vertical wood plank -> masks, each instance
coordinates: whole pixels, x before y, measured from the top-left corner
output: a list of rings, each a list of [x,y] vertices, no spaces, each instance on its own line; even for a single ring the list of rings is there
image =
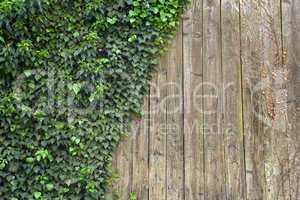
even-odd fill
[[[289,191],[291,200],[295,200],[300,198],[300,130],[300,64],[300,12],[299,14],[300,6],[300,0],[290,0],[288,1],[282,1],[283,35],[284,55],[284,63],[286,65],[288,72],[288,81],[287,85],[288,91],[288,95],[287,99],[288,103],[288,121],[287,134],[289,143],[288,147],[289,155]]]
[[[262,56],[263,52],[261,23],[262,17],[260,7],[259,0],[254,1],[250,0],[240,0],[241,29],[242,53],[243,79],[243,94],[244,112],[245,144],[246,182],[247,188],[246,195],[247,199],[265,199],[265,194],[266,190],[265,187],[264,154],[264,133],[262,120],[264,119],[261,106],[262,100],[262,94],[258,87],[260,86],[258,84],[261,80],[261,73],[263,64],[263,60]]]
[[[153,81],[151,82],[149,114],[150,118],[149,137],[149,200],[166,200],[166,137],[166,133],[165,129],[167,121],[166,120],[166,104],[162,103],[167,96],[167,92],[165,88],[167,81],[167,69],[166,71],[167,56],[161,59],[160,64],[158,68],[158,72],[154,76]]]
[[[194,0],[191,5],[191,6],[184,17],[183,24],[183,35],[184,83],[184,126],[185,146],[184,150],[185,160],[185,200],[204,200],[204,171],[203,124],[203,104],[202,100],[203,96],[202,83],[203,81],[202,76],[202,38],[202,12],[203,0]]]
[[[168,200],[180,200],[184,199],[184,169],[183,146],[184,142],[183,135],[183,128],[182,109],[183,105],[182,82],[183,73],[182,68],[183,68],[182,59],[182,23],[172,46],[168,55],[167,72],[167,79],[168,83],[167,88],[167,96],[166,100],[167,108],[167,144],[166,148],[167,158],[166,162],[167,168],[166,172],[167,178],[166,187],[167,193],[166,195]]]
[[[224,158],[224,147],[221,123],[223,109],[222,106],[222,78],[221,55],[220,9],[220,0],[204,0],[203,11],[203,28],[204,34],[203,60],[204,102],[203,100],[204,108],[204,131],[205,139],[204,137],[205,159],[205,183],[206,199],[225,199],[225,181]]]
[[[133,136],[133,164],[132,169],[133,167],[132,174],[132,190],[136,195],[138,199],[148,200],[148,179],[149,181],[148,172],[148,152],[149,148],[148,144],[149,134],[149,96],[147,96],[144,101],[143,110],[144,114],[142,118],[135,121],[133,125],[132,138]]]
[[[120,178],[118,179],[114,185],[114,191],[118,195],[120,200],[127,200],[132,188],[132,137],[128,136],[121,141],[115,153],[114,158],[113,167],[118,170],[117,171]]]
[[[244,163],[243,130],[243,115],[241,81],[241,74],[240,49],[240,32],[239,9],[239,0],[222,0],[221,27],[222,25],[222,58],[223,80],[223,86],[222,88],[224,97],[223,101],[224,115],[222,126],[223,126],[223,130],[225,146],[226,172],[226,183],[227,189],[226,194],[226,198],[239,200],[244,199],[245,184]]]
[[[260,0],[260,6],[262,17],[262,21],[261,25],[263,41],[263,62],[261,91],[263,92],[263,101],[260,103],[264,106],[265,120],[265,125],[264,129],[265,135],[265,167],[266,189],[266,199],[272,200],[275,199],[284,199],[286,186],[288,178],[285,174],[288,170],[286,163],[288,163],[285,159],[288,155],[287,149],[286,124],[287,119],[285,105],[286,91],[283,76],[285,69],[282,62],[281,11],[281,0]]]

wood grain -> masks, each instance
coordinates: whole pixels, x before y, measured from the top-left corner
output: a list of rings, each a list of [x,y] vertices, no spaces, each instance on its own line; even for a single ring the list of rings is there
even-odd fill
[[[261,89],[263,93],[264,102],[263,103],[266,123],[264,129],[265,136],[264,140],[265,148],[265,167],[266,189],[266,199],[284,199],[286,186],[288,178],[285,175],[285,171],[287,171],[287,167],[285,159],[288,155],[287,150],[286,124],[285,125],[286,117],[286,109],[284,109],[286,95],[285,97],[286,90],[283,75],[285,71],[282,61],[281,12],[281,0],[261,0],[260,4],[260,8],[262,16],[261,27],[262,31],[263,47],[262,52],[263,58],[262,81],[263,83]]]
[[[220,21],[221,17],[220,12],[220,0],[204,0],[203,9],[203,80],[204,84],[203,87],[204,97],[203,101],[204,107],[204,139],[205,161],[205,183],[206,199],[226,199],[225,188],[225,180],[224,157],[224,142],[223,127],[221,126],[222,114],[223,110],[222,103],[223,98],[222,83],[221,51],[221,42]]]
[[[242,71],[240,55],[241,46],[240,41],[240,29],[239,6],[239,0],[222,0],[221,17],[222,49],[222,76],[223,84],[222,88],[224,97],[222,103],[224,115],[222,121],[223,132],[224,136],[225,150],[226,186],[226,199],[232,199],[241,200],[245,198],[245,189],[244,156],[244,151],[243,140],[244,134],[243,125],[244,119],[243,115],[242,82],[241,83],[242,75]]]
[[[148,147],[149,139],[149,96],[147,96],[144,101],[143,110],[144,114],[141,119],[137,119],[133,124],[133,128],[132,135],[133,139],[132,146],[133,151],[132,162],[133,163],[132,168],[132,185],[133,191],[136,195],[138,199],[148,199],[148,168],[149,145]]]
[[[167,92],[165,88],[164,88],[167,82],[167,73],[166,69],[167,57],[163,57],[158,68],[158,72],[155,74],[153,79],[151,83],[150,98],[150,105],[149,110],[150,114],[149,133],[149,170],[149,199],[156,200],[166,200],[166,137],[165,127],[167,122],[166,115],[166,104],[163,104],[163,100],[167,97]]]
[[[118,196],[120,200],[127,200],[130,193],[131,193],[132,187],[132,141],[133,137],[129,136],[125,138],[124,138],[122,142],[120,144],[116,152],[115,153],[114,159],[115,161],[113,162],[114,166],[117,170],[119,178],[116,182],[114,186],[114,190],[113,193],[114,193]]]
[[[195,0],[186,13],[183,18],[183,43],[184,89],[183,87],[184,93],[184,138],[185,146],[184,144],[185,184],[185,200],[204,200],[204,142],[203,127],[203,89],[202,91],[203,82],[202,49],[203,32],[202,25],[202,8],[203,4],[202,0]]]
[[[300,7],[300,0],[291,0],[289,1],[283,1],[282,7],[283,43],[283,61],[286,67],[288,72],[287,81],[287,91],[288,89],[287,98],[287,106],[288,118],[287,122],[288,150],[288,161],[289,171],[288,175],[289,179],[289,196],[291,200],[295,200],[300,198],[300,136],[299,138],[300,132],[300,33],[300,15],[299,11]]]
[[[300,0],[192,0],[191,4],[183,16],[176,37],[170,45],[167,53],[163,55],[151,82],[150,94],[145,101],[144,110],[149,112],[144,117],[135,121],[133,134],[122,142],[115,154],[113,163],[120,173],[121,178],[113,188],[120,193],[121,200],[127,200],[130,193],[135,191],[138,200],[300,200],[300,55]]]
[[[253,0],[240,0],[241,38],[242,56],[241,54],[243,70],[243,96],[245,140],[245,147],[246,185],[247,189],[246,194],[246,199],[265,199],[266,190],[265,185],[265,168],[264,161],[265,157],[264,140],[264,122],[265,116],[263,110],[263,96],[259,84],[262,80],[263,58],[262,31],[261,27],[262,15],[259,0],[251,1]]]
[[[166,192],[167,200],[180,200],[184,199],[184,167],[183,146],[184,142],[183,131],[183,117],[182,112],[183,108],[182,79],[183,75],[182,50],[182,22],[179,28],[178,34],[175,39],[170,48],[166,65],[167,75],[167,97],[165,101],[167,109],[167,123],[166,134],[167,138],[166,145],[166,155],[167,153],[166,162],[167,167],[166,172]]]

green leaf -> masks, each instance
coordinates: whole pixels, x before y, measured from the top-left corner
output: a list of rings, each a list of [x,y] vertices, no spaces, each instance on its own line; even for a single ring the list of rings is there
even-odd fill
[[[69,85],[69,88],[77,95],[80,91],[82,89],[82,85],[80,83],[76,83],[72,85]]]
[[[159,13],[159,10],[156,6],[155,8],[154,6],[153,11],[155,14]]]
[[[35,199],[39,199],[41,197],[42,193],[40,192],[34,192],[34,194],[33,194]]]
[[[0,36],[0,42],[5,43],[5,42],[4,38]]]
[[[80,34],[77,30],[76,32],[74,32],[73,36],[76,38],[80,36]]]
[[[137,14],[134,10],[130,10],[129,13],[129,17],[132,17],[137,15]]]
[[[80,139],[78,138],[76,138],[75,141],[76,144],[79,144],[80,143]]]
[[[131,37],[127,40],[131,43],[137,40],[137,36],[135,34],[131,36]]]
[[[54,185],[50,183],[45,185],[47,186],[46,187],[48,191],[52,191],[54,189]]]
[[[30,157],[28,157],[27,159],[26,157],[26,162],[31,164],[32,163],[34,162],[34,158]]]
[[[130,193],[129,198],[128,200],[137,200],[137,195],[134,193]]]
[[[25,70],[24,73],[26,77],[28,77],[32,75],[32,70]]]
[[[116,18],[118,17],[113,16],[115,17],[109,18],[108,16],[107,21],[107,22],[112,25],[116,23],[118,19]]]

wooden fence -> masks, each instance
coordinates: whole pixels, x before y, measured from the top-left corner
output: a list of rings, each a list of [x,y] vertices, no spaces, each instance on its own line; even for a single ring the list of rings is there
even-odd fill
[[[119,192],[122,200],[127,200],[131,192],[137,193],[137,200],[223,200],[227,199],[242,200],[275,200],[279,199],[300,200],[300,112],[300,0],[195,0],[182,18],[180,27],[176,38],[170,47],[168,54],[163,57],[151,84],[150,94],[145,100],[144,117],[134,122],[132,134],[121,144],[114,157],[114,166],[119,170],[120,178],[113,188]]]

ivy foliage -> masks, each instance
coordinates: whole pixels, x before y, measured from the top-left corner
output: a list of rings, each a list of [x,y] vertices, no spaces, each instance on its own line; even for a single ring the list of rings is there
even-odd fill
[[[148,89],[148,84],[159,57],[167,42],[175,33],[179,17],[188,0],[0,0],[0,145],[0,199],[9,200],[86,200],[105,199],[105,192],[111,180],[111,167],[112,153],[134,117],[140,115],[142,100]]]

